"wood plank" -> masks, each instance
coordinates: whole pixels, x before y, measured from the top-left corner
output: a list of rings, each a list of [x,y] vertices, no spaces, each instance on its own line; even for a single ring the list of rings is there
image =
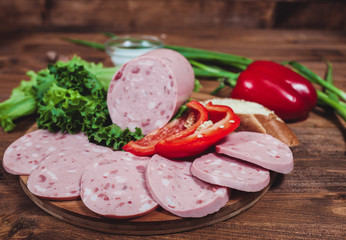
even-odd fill
[[[172,1],[160,0],[119,0],[115,1],[103,0],[92,1],[84,0],[73,1],[63,0],[58,1],[54,0],[45,1],[3,0],[0,4],[2,11],[0,15],[0,21],[7,24],[0,24],[0,32],[32,31],[49,32],[65,31],[90,32],[110,31],[123,32],[189,30],[197,29],[246,28],[300,28],[344,30],[346,25],[344,15],[346,4],[340,0],[326,1],[298,0],[273,0],[269,1],[251,0],[208,0],[190,1],[176,0]]]

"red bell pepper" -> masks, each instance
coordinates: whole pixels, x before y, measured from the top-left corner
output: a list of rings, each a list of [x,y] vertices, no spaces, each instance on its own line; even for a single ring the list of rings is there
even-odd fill
[[[240,122],[240,118],[236,115],[234,113],[232,109],[226,106],[218,105],[213,105],[210,101],[205,107],[208,111],[209,119],[212,123],[211,126],[206,126],[206,128],[198,129],[193,133],[184,137],[177,138],[174,136],[164,139],[155,145],[156,152],[162,156],[170,158],[177,158],[188,157],[196,155],[201,153],[212,146],[217,142],[233,131],[239,126]]]
[[[189,118],[189,113],[184,116],[184,117],[176,119],[172,121],[163,127],[150,133],[143,138],[139,140],[135,141],[131,141],[124,146],[123,149],[136,155],[141,156],[150,156],[156,153],[155,146],[158,142],[165,138],[173,136],[176,138],[181,138],[188,135],[192,134],[197,128],[199,126],[208,119],[208,113],[202,104],[196,101],[190,101],[186,105],[195,116],[195,120],[190,124],[191,126],[186,127],[186,122]]]
[[[317,102],[317,95],[314,86],[306,79],[291,69],[271,61],[255,61],[248,66],[246,70],[239,75],[236,85],[231,93],[232,98],[242,99],[259,103],[272,110],[281,118],[284,120],[302,120],[306,118],[308,114],[315,106]]]

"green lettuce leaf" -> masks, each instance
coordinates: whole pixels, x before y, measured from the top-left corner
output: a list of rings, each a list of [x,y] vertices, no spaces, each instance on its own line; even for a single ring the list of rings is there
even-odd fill
[[[46,93],[39,104],[38,111],[37,125],[41,128],[54,132],[59,131],[72,133],[73,134],[82,131],[87,135],[90,141],[119,150],[127,143],[132,140],[137,140],[143,137],[141,130],[138,127],[133,133],[128,129],[123,130],[118,126],[111,123],[106,103],[104,99],[96,99],[93,97],[87,96],[82,96],[78,91],[71,89],[66,89],[55,84],[54,83]]]
[[[0,124],[3,129],[7,132],[12,131],[16,126],[13,121],[21,117],[30,115],[36,112],[37,107],[35,93],[33,87],[36,83],[36,74],[31,74],[31,80],[27,81],[23,80],[18,87],[14,88],[12,91],[10,98],[1,103],[0,104]]]
[[[55,77],[55,72],[51,73],[50,69],[46,68],[37,72],[32,71],[28,71],[27,74],[30,78],[30,80],[22,80],[19,86],[13,89],[10,97],[0,104],[0,126],[7,132],[12,131],[16,126],[14,122],[16,119],[36,113],[38,106],[38,102],[41,101],[44,95],[57,80]],[[63,68],[68,69],[72,66],[83,66],[86,71],[91,74],[85,74],[93,80],[87,83],[89,84],[89,89],[95,86],[91,83],[93,82],[97,85],[97,89],[91,91],[99,91],[101,85],[106,91],[113,76],[118,69],[118,67],[104,67],[102,63],[95,64],[84,60],[77,56],[75,56],[68,62],[59,61],[54,65]],[[65,82],[62,86],[68,87],[68,83]],[[99,81],[96,83],[95,78]]]
[[[96,64],[92,62],[88,62],[84,60],[77,56],[74,56],[70,61],[66,62],[62,62],[60,61],[56,63],[57,66],[62,67],[70,66],[75,65],[79,65],[84,67],[84,69],[94,75],[100,83],[101,83],[105,90],[107,90],[111,80],[113,76],[120,67],[104,67],[102,63],[98,63]]]
[[[106,93],[103,86],[93,74],[88,71],[81,65],[76,64],[65,66],[61,66],[49,64],[48,68],[51,74],[53,74],[58,85],[64,88],[78,91],[81,95],[85,96],[89,96],[96,99],[105,99]]]
[[[87,134],[90,141],[96,142],[102,145],[108,146],[113,148],[114,149],[122,149],[123,146],[132,140],[135,141],[140,139],[144,137],[140,128],[136,128],[134,132],[131,132],[127,127],[124,131],[118,126],[115,124],[111,124],[106,127],[97,129],[96,131],[91,132]]]
[[[132,140],[137,140],[143,137],[142,131],[138,128],[133,132],[128,129],[123,130],[118,126],[112,123],[109,114],[106,102],[107,90],[111,80],[118,68],[106,68],[101,64],[90,63],[81,59],[80,57],[75,56],[69,61],[65,63],[60,61],[55,64],[49,64],[47,68],[37,72],[32,71],[28,71],[29,81],[23,80],[17,88],[13,89],[12,93],[9,99],[0,104],[0,122],[5,131],[10,131],[15,128],[14,119],[32,114],[37,114],[37,124],[39,128],[55,132],[59,131],[73,134],[82,131],[87,135],[90,141],[119,150],[128,142]]]

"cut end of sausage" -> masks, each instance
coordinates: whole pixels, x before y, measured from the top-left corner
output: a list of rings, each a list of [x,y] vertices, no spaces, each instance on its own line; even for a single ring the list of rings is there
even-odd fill
[[[192,68],[188,61],[181,55],[174,51],[166,49],[158,49],[131,60],[118,71],[110,84],[107,97],[107,104],[112,121],[123,129],[128,128],[132,131],[137,127],[142,129],[143,134],[147,134],[165,125],[171,118],[183,102],[189,98],[193,90],[194,76]]]

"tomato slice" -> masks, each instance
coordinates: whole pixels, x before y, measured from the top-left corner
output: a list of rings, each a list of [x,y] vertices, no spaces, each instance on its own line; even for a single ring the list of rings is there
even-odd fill
[[[182,117],[174,120],[169,123],[163,127],[152,132],[147,135],[143,138],[139,140],[135,141],[131,141],[124,146],[123,149],[128,152],[132,153],[139,156],[150,156],[156,153],[155,146],[157,143],[166,138],[171,139],[179,139],[191,134],[198,128],[198,126],[208,119],[208,113],[205,107],[200,103],[196,101],[191,101],[185,105],[190,108],[190,111]],[[190,112],[194,114],[195,119],[190,123],[191,117],[189,117]],[[190,126],[185,127],[188,123]]]
[[[233,131],[239,126],[240,122],[240,118],[235,114],[231,108],[226,106],[220,105],[214,105],[210,102],[205,106],[208,111],[209,118],[213,123],[210,127],[206,127],[205,129],[198,130],[191,134],[181,138],[177,139],[173,137],[164,139],[157,143],[155,147],[156,152],[162,156],[169,158],[180,158],[193,156],[201,153],[212,146],[217,142]]]

